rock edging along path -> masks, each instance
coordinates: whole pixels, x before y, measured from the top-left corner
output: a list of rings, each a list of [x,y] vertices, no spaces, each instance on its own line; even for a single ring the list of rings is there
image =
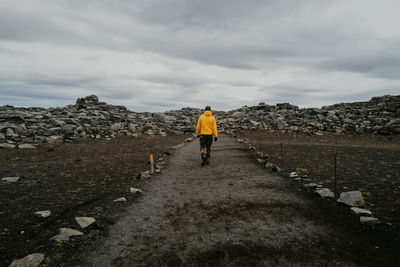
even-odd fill
[[[142,188],[144,196],[132,205],[125,214],[110,230],[110,235],[92,246],[83,258],[87,261],[82,266],[139,266],[143,265],[170,266],[183,265],[195,266],[214,265],[269,266],[273,265],[284,266],[354,266],[351,248],[339,246],[352,246],[344,233],[336,233],[330,227],[308,217],[310,202],[291,192],[283,178],[270,174],[263,168],[252,160],[246,146],[238,143],[231,138],[224,136],[213,144],[211,166],[201,167],[198,139],[177,150],[171,158],[164,174],[158,175]],[[339,243],[336,236],[341,236],[344,245]]]

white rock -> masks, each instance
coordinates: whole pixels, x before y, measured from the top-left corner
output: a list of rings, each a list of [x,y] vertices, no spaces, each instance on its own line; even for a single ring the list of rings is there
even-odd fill
[[[68,241],[70,236],[78,236],[83,235],[83,233],[79,231],[69,228],[60,228],[59,230],[59,234],[51,238],[51,240],[53,240],[57,242],[64,241]]]
[[[3,180],[1,181],[16,182],[21,178],[19,177],[6,177],[1,179]]]
[[[372,212],[368,210],[355,207],[351,207],[352,212],[356,215],[372,215]]]
[[[150,178],[151,174],[150,175],[150,171],[144,171],[146,172],[142,172],[141,175],[141,179],[146,179]]]
[[[126,202],[127,201],[125,197],[121,197],[116,199],[112,202]]]
[[[63,143],[63,136],[61,135],[56,136],[55,134],[55,136],[50,136],[47,140],[49,141],[47,142],[53,144],[58,143]]]
[[[15,148],[15,145],[6,143],[1,143],[0,146],[0,148],[9,148],[10,149]]]
[[[297,178],[298,177],[298,173],[296,172],[290,172],[289,177],[292,178]]]
[[[264,163],[267,162],[263,159],[258,158],[257,161],[259,163]]]
[[[81,228],[85,228],[90,225],[96,221],[94,218],[90,217],[75,217],[75,218],[77,222],[80,226]]]
[[[343,192],[340,194],[340,198],[337,201],[337,202],[345,204],[349,206],[356,207],[363,207],[365,206],[365,202],[361,192],[359,191],[351,191],[347,192]]]
[[[156,168],[159,169],[163,169],[164,168],[163,165],[159,164],[156,164]]]
[[[361,216],[360,219],[360,223],[364,225],[372,225],[370,226],[377,225],[378,225],[382,222],[377,218],[365,216]]]
[[[316,190],[316,194],[318,194],[323,198],[334,198],[335,196],[335,195],[330,189],[326,188],[321,188],[323,189],[318,189]]]
[[[16,260],[11,263],[9,267],[35,267],[40,265],[40,264],[44,259],[44,254],[38,253],[33,253],[35,254],[31,254],[21,259]]]
[[[130,187],[130,193],[133,194],[138,194],[138,193],[142,194],[142,190],[132,187]]]
[[[34,212],[34,215],[41,218],[46,218],[50,216],[51,215],[51,211],[49,210],[43,210],[45,211],[40,211]]]
[[[37,147],[31,144],[20,144],[19,143],[18,148],[23,149],[34,149]]]
[[[304,186],[311,189],[314,188],[318,187],[317,186],[317,184],[315,183],[307,183],[309,184],[305,184]]]

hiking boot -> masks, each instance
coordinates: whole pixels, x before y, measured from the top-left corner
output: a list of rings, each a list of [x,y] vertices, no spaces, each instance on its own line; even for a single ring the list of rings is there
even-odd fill
[[[205,162],[206,165],[210,165],[210,162],[208,161]]]
[[[206,159],[204,158],[202,158],[202,164],[201,165],[202,167],[206,165]]]

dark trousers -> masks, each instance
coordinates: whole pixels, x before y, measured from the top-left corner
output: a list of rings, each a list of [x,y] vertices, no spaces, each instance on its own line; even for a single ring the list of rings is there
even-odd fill
[[[201,135],[200,138],[200,150],[202,159],[209,163],[210,160],[211,148],[212,142],[213,140],[212,135]]]

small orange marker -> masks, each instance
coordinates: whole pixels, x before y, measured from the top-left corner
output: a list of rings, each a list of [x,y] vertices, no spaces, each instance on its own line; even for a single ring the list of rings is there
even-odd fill
[[[151,173],[154,174],[154,165],[153,154],[150,154],[150,159],[151,169]]]

